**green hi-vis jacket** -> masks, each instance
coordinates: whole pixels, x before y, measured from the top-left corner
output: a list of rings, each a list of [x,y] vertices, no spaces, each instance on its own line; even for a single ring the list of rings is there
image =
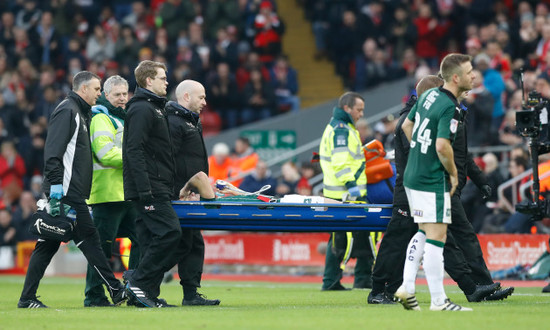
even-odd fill
[[[365,158],[359,133],[355,128],[351,116],[341,108],[335,107],[333,113],[331,120],[326,127],[321,140],[319,153],[320,157],[320,163],[323,173],[323,182],[324,186],[323,193],[325,197],[341,200],[344,194],[353,186],[359,186],[361,192],[361,196],[365,197],[367,193],[366,187],[367,181],[365,170]]]
[[[93,116],[90,127],[91,144],[93,155],[93,175],[91,193],[87,204],[93,204],[124,201],[123,176],[122,149],[122,144],[124,119],[114,114],[125,111],[119,108],[114,108],[102,95],[92,109]]]

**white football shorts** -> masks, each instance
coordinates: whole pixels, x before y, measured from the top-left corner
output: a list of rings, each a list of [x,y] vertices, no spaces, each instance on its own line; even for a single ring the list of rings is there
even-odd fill
[[[450,193],[447,192],[443,193],[428,192],[416,190],[405,187],[405,189],[409,203],[410,211],[415,223],[440,223],[451,224],[451,210]]]

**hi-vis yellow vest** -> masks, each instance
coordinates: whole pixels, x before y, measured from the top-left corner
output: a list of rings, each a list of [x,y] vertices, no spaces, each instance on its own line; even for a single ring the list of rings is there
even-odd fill
[[[92,186],[89,200],[87,200],[87,204],[93,204],[124,201],[122,153],[123,122],[114,117],[104,113],[100,113],[93,116],[90,127],[91,143],[93,154],[93,173]],[[113,121],[117,122],[116,129]]]
[[[319,153],[320,157],[320,163],[323,173],[323,182],[324,186],[323,193],[325,197],[341,200],[343,196],[351,187],[356,186],[360,187],[361,196],[365,197],[367,193],[366,185],[367,181],[365,170],[365,158],[362,148],[361,140],[358,132],[355,128],[350,115],[340,108],[335,108],[330,122],[325,129],[321,141]]]

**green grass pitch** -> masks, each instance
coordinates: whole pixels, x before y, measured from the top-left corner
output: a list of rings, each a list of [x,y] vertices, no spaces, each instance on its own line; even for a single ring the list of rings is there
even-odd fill
[[[48,277],[43,280],[39,289],[40,299],[51,308],[36,310],[17,309],[16,305],[24,280],[23,276],[0,276],[0,329],[200,329],[334,329],[338,330],[357,329],[377,330],[382,329],[500,329],[545,329],[550,327],[550,294],[542,294],[540,287],[526,288],[517,288],[513,296],[506,300],[498,302],[467,303],[465,298],[456,286],[446,286],[446,293],[453,301],[473,308],[474,312],[429,312],[429,292],[426,286],[418,286],[418,299],[423,310],[419,312],[406,311],[399,305],[388,306],[366,305],[368,290],[357,290],[341,292],[320,292],[320,284],[306,284],[251,282],[204,281],[201,292],[212,298],[222,299],[221,305],[213,307],[181,307],[182,291],[177,281],[162,285],[161,294],[169,303],[178,304],[178,308],[154,309],[140,309],[123,305],[117,308],[83,308],[84,278]]]

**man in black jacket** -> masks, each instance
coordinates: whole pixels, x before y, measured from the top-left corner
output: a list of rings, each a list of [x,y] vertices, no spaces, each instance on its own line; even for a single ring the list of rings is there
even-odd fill
[[[178,217],[171,205],[171,197],[173,193],[175,167],[170,134],[165,111],[167,81],[166,66],[162,63],[145,60],[140,63],[135,70],[135,75],[138,86],[133,97],[128,103],[123,137],[123,178],[125,199],[133,201],[138,213],[136,228],[141,251],[141,257],[139,265],[135,270],[126,272],[123,276],[126,281],[127,292],[136,299],[135,304],[147,307],[171,307],[163,300],[157,298],[159,294],[164,272],[168,270],[177,262],[176,247],[182,235]]]
[[[107,287],[114,304],[118,305],[127,298],[122,285],[115,277],[102,251],[98,233],[92,220],[85,200],[89,197],[92,179],[92,155],[89,134],[89,129],[91,118],[91,106],[95,104],[100,94],[100,78],[96,75],[85,70],[76,74],[73,79],[73,91],[69,92],[67,98],[59,104],[51,116],[44,151],[45,164],[43,190],[49,195],[52,215],[54,209],[60,207],[59,201],[71,207],[76,213],[76,222],[73,239],[76,245],[83,253],[91,267],[97,271]],[[56,241],[39,239],[31,257],[22,293],[18,304],[18,308],[42,308],[47,307],[35,297],[41,279],[52,258],[59,248],[60,242]]]
[[[490,188],[483,174],[475,164],[467,149],[466,138],[466,132],[464,126],[464,110],[457,109],[461,118],[453,146],[454,157],[458,172],[459,183],[455,192],[451,198],[451,205],[453,224],[448,227],[447,239],[444,250],[445,269],[458,284],[470,302],[475,302],[483,299],[492,300],[504,299],[513,292],[513,288],[499,289],[499,283],[493,283],[490,274],[487,269],[477,237],[465,214],[460,198],[460,192],[466,182],[467,175],[481,189],[484,195],[490,195]],[[418,229],[410,214],[407,197],[404,190],[402,174],[406,166],[409,148],[409,142],[401,129],[401,125],[416,101],[417,97],[413,94],[400,114],[400,118],[395,131],[395,160],[397,172],[397,177],[395,186],[392,218],[389,224],[379,249],[373,272],[373,288],[368,297],[368,304],[392,304],[392,296],[403,280],[402,273],[408,242]],[[428,89],[442,85],[443,81],[435,76],[427,76],[418,83],[417,88],[418,96]],[[469,256],[467,261],[465,255]]]
[[[178,200],[180,190],[191,177],[201,171],[208,175],[208,157],[202,134],[202,127],[199,115],[206,103],[206,96],[204,86],[195,80],[185,80],[177,86],[175,93],[177,102],[169,101],[166,107],[176,164],[175,184],[172,198]],[[219,305],[220,301],[207,299],[196,291],[200,285],[204,260],[204,241],[200,229],[182,229],[182,235],[178,249],[178,271],[184,295],[182,305]]]

